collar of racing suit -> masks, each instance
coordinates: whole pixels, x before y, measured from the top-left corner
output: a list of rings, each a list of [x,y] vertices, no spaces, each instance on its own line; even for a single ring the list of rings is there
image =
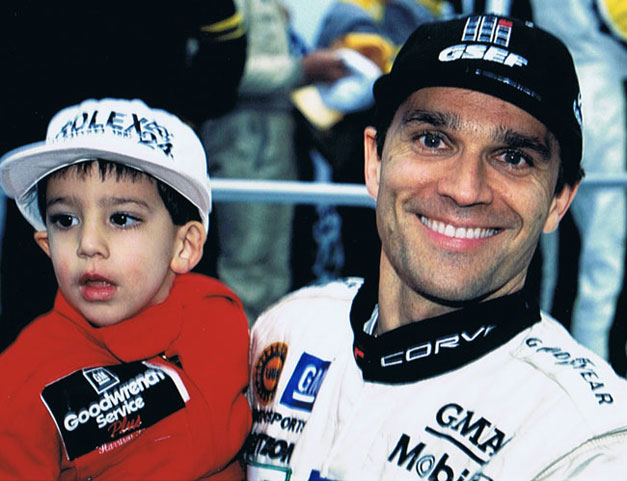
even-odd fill
[[[394,384],[414,382],[442,374],[467,364],[496,349],[524,330],[540,320],[540,312],[538,304],[524,288],[516,293],[488,301],[471,304],[463,308],[446,314],[405,325],[376,337],[368,333],[364,326],[368,320],[377,315],[377,283],[367,280],[356,295],[351,308],[351,324],[354,335],[353,351],[355,359],[366,381]]]

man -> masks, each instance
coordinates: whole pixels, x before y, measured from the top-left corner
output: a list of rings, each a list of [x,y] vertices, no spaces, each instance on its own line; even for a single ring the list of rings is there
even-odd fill
[[[578,85],[571,57],[558,39],[528,23],[496,16],[476,16],[420,26],[402,47],[391,71],[375,83],[376,127],[364,130],[366,186],[377,202],[377,223],[382,245],[379,279],[355,279],[307,288],[289,296],[261,317],[253,329],[250,399],[254,410],[254,427],[246,449],[249,479],[422,479],[437,480],[622,479],[627,467],[627,386],[602,359],[576,343],[559,323],[540,311],[525,287],[526,272],[541,233],[554,230],[572,202],[581,176],[581,121]]]

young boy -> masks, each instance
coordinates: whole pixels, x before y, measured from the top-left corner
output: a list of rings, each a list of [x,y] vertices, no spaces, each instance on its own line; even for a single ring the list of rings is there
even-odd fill
[[[0,479],[180,480],[189,479],[242,479],[240,464],[233,461],[250,429],[251,417],[243,392],[247,382],[248,325],[240,302],[221,282],[190,272],[201,258],[208,225],[211,197],[204,150],[194,132],[177,118],[137,100],[89,100],[59,112],[49,123],[46,141],[7,153],[0,161],[0,185],[36,230],[35,240],[51,259],[60,289],[53,310],[32,322],[0,357]]]

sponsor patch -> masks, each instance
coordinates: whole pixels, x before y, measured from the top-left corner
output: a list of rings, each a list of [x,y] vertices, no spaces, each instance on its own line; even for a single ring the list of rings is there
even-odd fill
[[[604,382],[595,369],[595,363],[590,359],[586,357],[577,357],[557,346],[546,346],[542,340],[534,337],[530,337],[525,340],[526,346],[538,353],[541,361],[547,359],[549,363],[551,362],[556,366],[561,366],[565,369],[570,369],[578,373],[582,381],[587,384],[596,401],[600,405],[613,404],[614,398],[612,394],[608,392]]]
[[[441,407],[436,414],[437,428],[426,426],[425,431],[432,435],[448,441],[460,449],[469,457],[481,465],[486,464],[493,455],[497,453],[506,442],[506,434],[487,419],[479,415],[473,410],[468,410],[456,403],[450,403]]]
[[[145,362],[134,362],[125,364],[80,370],[50,384],[43,389],[41,396],[56,425],[64,444],[68,460],[72,460],[96,449],[105,452],[123,444],[137,435],[142,430],[158,422],[173,413],[183,408],[189,396],[178,375],[175,371]]]
[[[283,393],[280,403],[290,407],[307,411],[311,411],[317,395],[330,365],[330,361],[325,361],[305,352],[301,356],[295,369]]]
[[[306,424],[306,421],[295,417],[285,416],[279,412],[271,410],[265,410],[253,409],[253,422],[257,424],[266,424],[269,426],[277,425],[283,430],[297,433],[301,433]]]
[[[174,136],[164,126],[159,124],[154,120],[147,119],[140,114],[134,113],[130,115],[123,112],[91,110],[80,112],[71,120],[64,124],[54,136],[54,141],[62,141],[86,135],[95,135],[107,134],[130,139],[138,143],[162,152],[169,157],[173,157],[172,153]]]
[[[288,346],[281,342],[276,342],[266,347],[260,356],[255,366],[254,379],[254,386],[257,399],[263,405],[270,403],[274,397],[287,354]]]
[[[265,460],[279,462],[285,465],[289,464],[295,447],[295,443],[289,442],[285,439],[275,438],[264,433],[258,432],[252,432],[249,436],[245,443],[244,450],[245,458],[247,462],[264,458]]]
[[[471,16],[467,21],[462,34],[461,40],[465,42],[471,41],[476,42],[492,43],[508,48],[510,39],[512,26],[512,22],[506,19],[489,16]]]
[[[253,462],[249,462],[247,465],[247,475],[246,479],[249,481],[289,481],[291,477],[291,468]]]
[[[395,446],[388,456],[387,461],[401,469],[405,469],[408,472],[415,472],[420,479],[439,480],[455,480],[460,481],[464,480],[479,481],[492,481],[491,478],[480,473],[474,473],[469,479],[470,471],[462,465],[460,466],[459,460],[450,457],[448,453],[433,449],[423,442],[414,442],[408,435],[403,433],[398,440]]]

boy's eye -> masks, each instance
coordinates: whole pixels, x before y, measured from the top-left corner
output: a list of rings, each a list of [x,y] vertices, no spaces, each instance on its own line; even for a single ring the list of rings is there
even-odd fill
[[[125,213],[115,213],[110,216],[110,222],[115,225],[121,227],[130,227],[136,225],[140,220],[140,219],[132,215]]]
[[[78,224],[78,219],[76,216],[69,214],[55,214],[50,217],[51,224],[63,229],[67,229],[74,226]]]

